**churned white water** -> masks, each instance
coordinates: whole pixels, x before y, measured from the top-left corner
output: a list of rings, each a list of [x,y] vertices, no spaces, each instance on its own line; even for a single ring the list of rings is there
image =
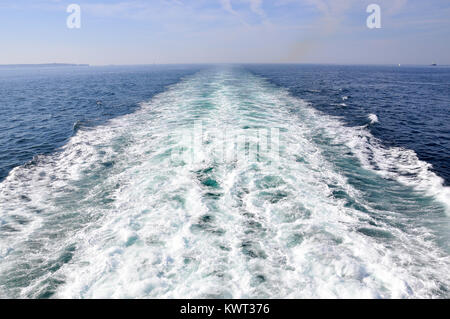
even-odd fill
[[[110,121],[102,126],[82,129],[56,154],[36,158],[33,162],[13,170],[0,187],[0,297],[105,298],[386,298],[449,297],[450,269],[449,250],[446,242],[450,193],[438,176],[410,150],[383,147],[364,127],[346,127],[339,119],[322,114],[303,101],[251,74],[231,69],[220,69],[201,72],[173,86],[146,103],[136,112]]]

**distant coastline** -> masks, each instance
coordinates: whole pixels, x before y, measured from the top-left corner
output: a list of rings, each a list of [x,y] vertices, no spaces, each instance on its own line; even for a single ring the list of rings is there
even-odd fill
[[[87,64],[78,64],[60,63],[47,63],[43,64],[0,64],[0,68],[11,67],[75,67],[88,67],[91,65]]]

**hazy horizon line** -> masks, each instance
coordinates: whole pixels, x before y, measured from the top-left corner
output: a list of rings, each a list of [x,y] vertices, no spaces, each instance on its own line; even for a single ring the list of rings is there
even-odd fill
[[[140,63],[106,64],[75,63],[57,62],[51,62],[47,63],[22,63],[0,64],[0,67],[23,66],[53,66],[68,67],[72,66],[95,67],[118,66],[142,66],[165,65],[233,65],[246,64],[269,65],[322,65],[363,66],[432,66],[436,63],[434,62],[427,64],[398,63],[348,63],[326,62],[178,62],[156,63]],[[436,64],[436,66],[450,66],[450,64]]]

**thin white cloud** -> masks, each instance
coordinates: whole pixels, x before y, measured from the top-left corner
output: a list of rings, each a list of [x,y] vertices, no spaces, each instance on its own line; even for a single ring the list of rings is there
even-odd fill
[[[234,15],[237,15],[237,12],[233,9],[232,5],[231,0],[220,0],[221,6],[222,4],[223,9],[230,13]]]
[[[245,16],[243,12],[239,12],[235,10],[231,1],[232,0],[220,0],[221,5],[223,9],[234,16],[239,20],[241,24],[247,27],[249,27],[249,23],[246,21]],[[239,2],[248,2],[251,11],[264,19],[266,18],[265,12],[263,11],[261,6],[262,4],[262,0],[239,0]]]
[[[247,0],[249,1],[251,10],[256,14],[261,16],[262,17],[266,17],[266,14],[262,8],[262,0]]]

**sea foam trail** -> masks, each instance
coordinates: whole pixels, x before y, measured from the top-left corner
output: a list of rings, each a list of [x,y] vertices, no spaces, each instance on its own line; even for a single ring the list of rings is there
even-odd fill
[[[1,220],[0,249],[0,291],[4,296],[25,297],[113,298],[149,297],[154,298],[243,298],[362,297],[373,298],[448,297],[450,263],[447,248],[441,245],[442,235],[436,224],[449,226],[443,203],[447,190],[435,174],[409,150],[383,148],[366,129],[345,127],[338,119],[326,116],[299,99],[257,77],[239,70],[222,69],[201,72],[159,94],[135,113],[111,120],[107,124],[91,129],[81,129],[61,151],[14,170],[0,186]],[[269,131],[271,147],[280,152],[268,152],[252,159],[245,144],[236,143],[235,137],[247,137],[248,147],[256,142],[254,131]],[[196,162],[172,155],[193,155],[193,140],[185,137],[201,122],[201,147],[195,149]],[[234,150],[243,156],[222,156]]]

